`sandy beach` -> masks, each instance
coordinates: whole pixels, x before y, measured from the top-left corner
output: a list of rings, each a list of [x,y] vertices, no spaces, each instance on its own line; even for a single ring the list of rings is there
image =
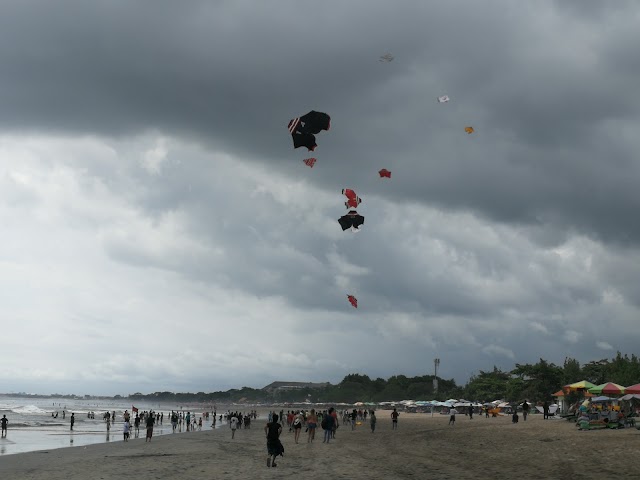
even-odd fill
[[[563,420],[543,420],[541,415],[531,415],[527,421],[513,425],[509,417],[487,418],[477,416],[472,420],[460,414],[454,427],[449,427],[447,415],[401,414],[398,431],[392,431],[388,411],[379,411],[378,426],[374,435],[366,423],[352,432],[349,425],[340,426],[335,441],[327,445],[321,440],[308,444],[303,430],[300,444],[294,444],[293,434],[284,429],[282,436],[285,452],[274,469],[266,467],[266,444],[262,421],[256,421],[249,430],[238,430],[234,440],[228,428],[161,436],[146,444],[144,438],[100,444],[9,455],[0,458],[0,477],[15,480],[74,480],[135,478],[140,480],[163,479],[245,479],[298,478],[388,479],[477,479],[583,479],[638,478],[636,454],[640,446],[640,432],[634,428],[600,431],[578,431],[574,424]]]

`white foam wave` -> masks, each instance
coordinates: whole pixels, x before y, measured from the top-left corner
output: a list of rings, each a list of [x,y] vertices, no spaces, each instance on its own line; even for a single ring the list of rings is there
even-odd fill
[[[51,413],[38,407],[34,405],[25,405],[27,406],[22,406],[15,408],[11,410],[13,413],[25,415],[31,415],[46,414]]]

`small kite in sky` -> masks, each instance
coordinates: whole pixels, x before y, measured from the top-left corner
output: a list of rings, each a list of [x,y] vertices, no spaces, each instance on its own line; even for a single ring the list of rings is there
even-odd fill
[[[309,158],[303,160],[304,163],[312,169],[317,160],[316,158]]]
[[[450,98],[446,95],[442,96],[439,96],[438,99],[438,103],[445,103],[450,101]]]
[[[384,62],[388,63],[392,61],[393,61],[394,57],[391,53],[387,53],[379,57],[379,62]]]
[[[464,128],[464,131],[468,134],[472,134],[474,132],[474,128],[470,126],[468,126]]]
[[[357,208],[357,206],[361,203],[361,199],[357,196],[354,190],[350,189],[343,189],[342,192],[347,198],[348,199],[345,203],[345,205],[347,209],[352,208]]]
[[[360,226],[364,224],[364,217],[358,214],[356,210],[350,210],[347,214],[342,216],[338,221],[344,231],[350,228],[354,231],[358,231]]]
[[[310,151],[314,151],[317,146],[315,139],[315,134],[319,134],[321,130],[330,130],[330,117],[327,113],[312,111],[300,117],[290,120],[288,127],[289,131],[293,138],[294,148],[305,147]]]
[[[355,296],[351,295],[347,295],[349,301],[354,308],[357,308],[357,300]]]
[[[383,168],[378,172],[381,178],[384,177],[391,178],[391,172],[386,169]]]

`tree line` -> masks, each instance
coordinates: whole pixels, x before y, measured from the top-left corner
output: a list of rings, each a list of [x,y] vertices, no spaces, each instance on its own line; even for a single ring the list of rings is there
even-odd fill
[[[413,400],[444,400],[452,398],[484,402],[500,399],[512,402],[553,400],[552,395],[565,385],[586,379],[597,385],[610,381],[625,386],[640,383],[640,361],[636,355],[624,355],[618,352],[615,358],[590,361],[582,366],[577,359],[566,357],[562,366],[540,359],[536,364],[516,364],[512,370],[505,371],[494,366],[492,370],[482,371],[472,376],[465,386],[456,385],[455,380],[438,378],[438,389],[434,389],[434,375],[410,377],[395,375],[385,380],[381,378],[372,379],[368,376],[355,373],[345,376],[340,383],[317,389],[308,388],[268,391],[246,387],[226,391],[189,393],[157,392],[150,394],[137,393],[128,396],[133,400],[139,400],[178,403],[296,403],[308,401],[315,403],[343,403]],[[573,402],[573,395],[567,399]]]

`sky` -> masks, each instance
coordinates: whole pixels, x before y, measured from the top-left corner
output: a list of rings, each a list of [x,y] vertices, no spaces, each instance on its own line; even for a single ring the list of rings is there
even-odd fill
[[[584,362],[638,351],[640,307],[640,155],[640,55],[640,6],[637,2],[468,0],[379,2],[366,0],[168,1],[3,0],[0,11],[0,391],[108,395],[158,391],[209,392],[245,386],[260,388],[276,380],[338,382],[350,372],[377,377],[433,374],[433,358],[440,358],[439,375],[464,385],[472,374],[546,359],[561,366],[567,356]],[[313,109],[331,115],[331,129],[317,134],[317,150],[294,149],[286,124]],[[345,214],[343,188],[356,190],[365,222],[360,232],[342,231],[336,219]],[[346,300],[350,293],[358,298],[357,310]],[[390,179],[377,175],[382,167],[393,172]],[[302,162],[309,156],[318,160],[312,169]]]

